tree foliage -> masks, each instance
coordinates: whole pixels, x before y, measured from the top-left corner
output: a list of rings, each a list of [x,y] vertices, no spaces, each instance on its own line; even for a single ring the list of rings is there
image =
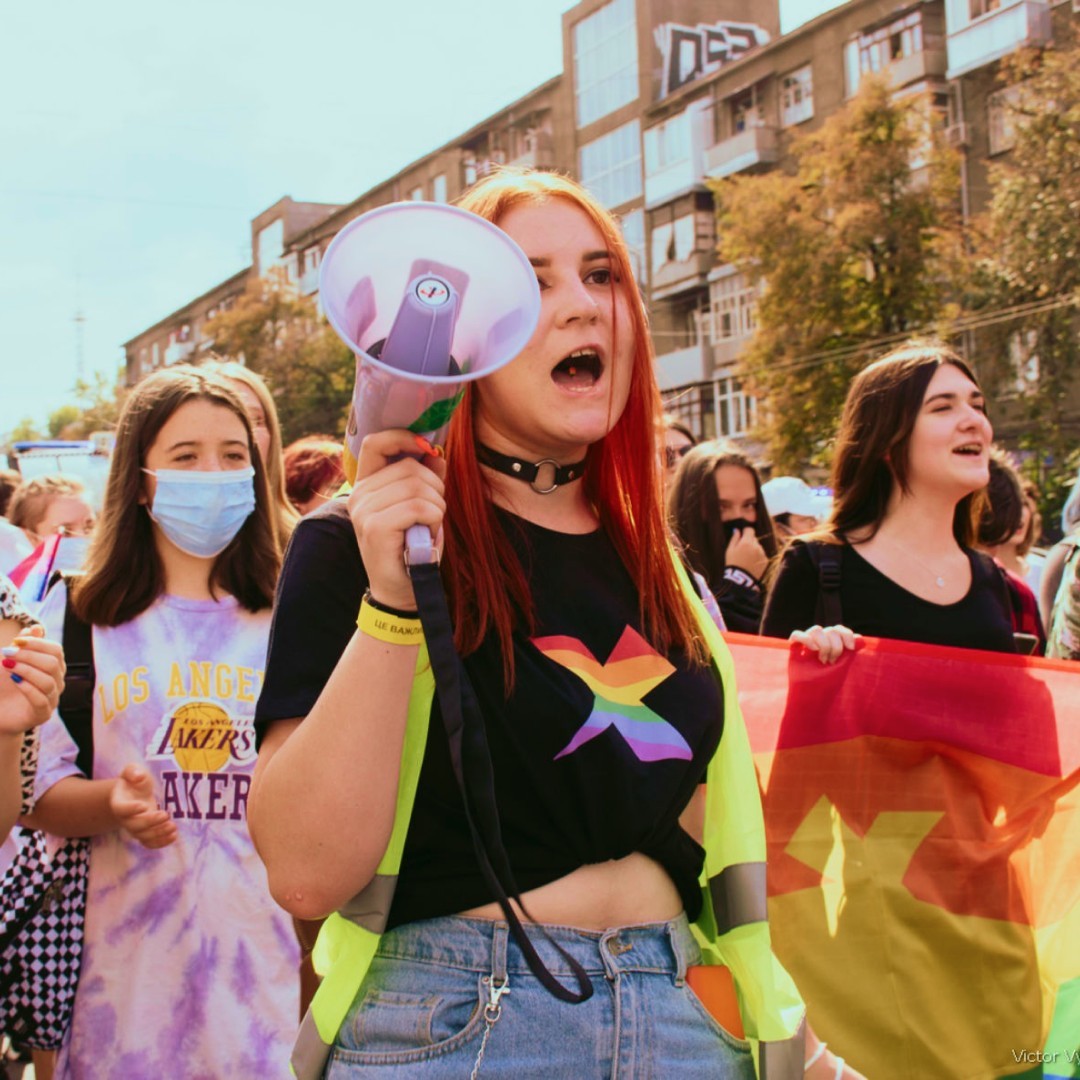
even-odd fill
[[[85,439],[95,432],[114,431],[126,393],[120,372],[113,380],[101,372],[95,372],[90,381],[80,379],[76,381],[72,394],[74,401],[60,406],[49,414],[47,426],[51,437],[67,439]]]
[[[977,228],[987,306],[1002,310],[1030,304],[1021,316],[979,334],[978,346],[983,370],[989,369],[997,392],[1015,397],[1023,429],[1021,444],[1034,451],[1031,472],[1045,494],[1044,517],[1055,520],[1064,494],[1074,479],[1078,428],[1067,423],[1067,414],[1076,410],[1074,387],[1080,349],[1077,334],[1077,305],[1080,300],[1080,50],[1074,40],[1056,49],[1018,52],[1003,64],[999,81],[1009,87],[1006,118],[1016,140],[1011,153],[990,165],[991,201]]]
[[[814,132],[795,137],[790,147],[794,171],[732,178],[715,182],[720,258],[736,265],[749,281],[760,281],[756,332],[740,362],[747,389],[762,401],[761,428],[779,468],[799,469],[809,462],[824,463],[851,375],[864,365],[875,343],[926,328],[955,313],[963,299],[962,227],[958,194],[958,159],[945,143],[927,99],[917,96],[894,98],[886,81],[867,77],[856,97]]]
[[[206,334],[213,339],[215,352],[227,359],[241,360],[266,379],[276,402],[285,443],[311,433],[342,435],[352,391],[355,365],[354,356],[319,315],[314,299],[302,296],[282,273],[274,270],[267,278],[253,280],[234,305],[207,323]]]

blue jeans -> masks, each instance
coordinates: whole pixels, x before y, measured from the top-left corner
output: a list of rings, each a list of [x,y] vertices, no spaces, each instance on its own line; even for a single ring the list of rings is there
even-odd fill
[[[594,995],[578,1006],[557,1001],[533,976],[505,923],[453,916],[406,925],[387,933],[340,1031],[326,1071],[329,1080],[351,1077],[468,1080],[484,1044],[479,1078],[547,1079],[570,1076],[576,1080],[754,1079],[750,1045],[725,1031],[706,1011],[685,981],[686,968],[699,962],[700,952],[683,915],[669,922],[592,933],[561,926],[546,927],[550,935],[583,965],[593,981]],[[552,973],[569,989],[577,987],[566,963],[533,927],[529,936]],[[499,999],[498,1019],[489,1008],[492,982],[509,990]]]

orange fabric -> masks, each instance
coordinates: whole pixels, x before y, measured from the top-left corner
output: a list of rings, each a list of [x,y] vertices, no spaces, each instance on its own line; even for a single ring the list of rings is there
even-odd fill
[[[686,976],[687,983],[708,1011],[724,1029],[739,1038],[745,1038],[733,977],[728,967],[717,965],[697,965],[687,969]]]

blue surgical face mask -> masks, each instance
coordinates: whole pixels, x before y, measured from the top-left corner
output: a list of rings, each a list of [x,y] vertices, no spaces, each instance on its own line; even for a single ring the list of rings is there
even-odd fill
[[[231,543],[256,506],[253,478],[254,467],[240,469],[211,471],[158,469],[145,471],[156,477],[157,485],[149,513],[168,539],[181,550],[191,555],[206,558],[215,557]]]

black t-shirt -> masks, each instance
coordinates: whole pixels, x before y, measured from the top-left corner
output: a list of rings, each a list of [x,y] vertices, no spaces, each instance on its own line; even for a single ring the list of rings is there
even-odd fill
[[[464,663],[485,717],[503,838],[518,889],[526,891],[554,881],[581,866],[642,852],[656,859],[671,876],[692,919],[699,913],[702,849],[680,827],[677,820],[703,776],[722,732],[722,689],[714,667],[692,666],[680,651],[660,657],[641,636],[637,592],[606,533],[571,535],[546,530],[500,510],[497,517],[522,557],[535,605],[536,632],[514,631],[515,686],[507,701],[499,642],[493,633]],[[302,520],[293,534],[279,584],[264,685],[254,720],[259,734],[274,720],[307,716],[352,634],[366,581],[353,529],[343,503],[338,499]],[[389,926],[453,913],[493,901],[478,868],[449,759],[446,735],[436,699]]]
[[[841,572],[840,599],[843,624],[864,635],[932,644],[1015,653],[1009,605],[1002,576],[989,557],[965,548],[971,565],[972,579],[967,595],[953,604],[939,604],[923,599],[901,587],[867,561],[856,548],[846,543],[839,545]],[[804,630],[818,622],[819,574],[806,543],[797,539],[788,546],[769,594],[762,622],[763,635],[787,638],[793,630]]]

